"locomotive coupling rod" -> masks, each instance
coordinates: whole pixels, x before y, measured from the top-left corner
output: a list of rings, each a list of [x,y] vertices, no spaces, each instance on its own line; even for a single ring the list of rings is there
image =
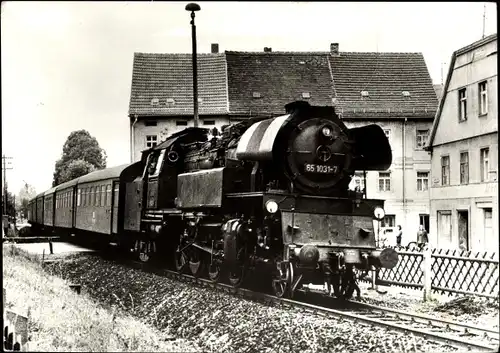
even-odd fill
[[[194,241],[190,243],[186,245],[186,246],[179,250],[179,252],[182,252],[183,251],[194,244],[196,243]]]
[[[211,248],[205,247],[196,243],[192,242],[194,243],[191,243],[192,246],[204,251],[212,255],[216,255],[213,252],[213,250]]]

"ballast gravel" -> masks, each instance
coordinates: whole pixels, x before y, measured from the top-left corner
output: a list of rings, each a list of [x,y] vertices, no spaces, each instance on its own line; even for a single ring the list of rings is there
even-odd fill
[[[172,339],[185,339],[193,342],[204,352],[398,352],[442,352],[455,351],[455,348],[444,346],[415,337],[347,320],[341,321],[302,311],[296,308],[288,308],[274,307],[251,301],[207,288],[202,288],[138,270],[100,258],[95,255],[84,254],[45,265],[46,270],[71,282],[81,284],[83,291],[104,305],[125,311],[146,323],[153,325],[161,330]]]

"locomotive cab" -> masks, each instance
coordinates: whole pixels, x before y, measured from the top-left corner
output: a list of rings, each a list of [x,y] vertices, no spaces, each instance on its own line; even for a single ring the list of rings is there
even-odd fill
[[[152,148],[147,156],[143,178],[145,186],[144,191],[145,201],[144,205],[146,210],[154,210],[175,207],[175,202],[177,195],[177,180],[178,174],[182,173],[185,169],[184,158],[186,147],[192,144],[203,143],[207,140],[208,129],[196,128],[189,128],[171,136],[165,141],[159,145]]]

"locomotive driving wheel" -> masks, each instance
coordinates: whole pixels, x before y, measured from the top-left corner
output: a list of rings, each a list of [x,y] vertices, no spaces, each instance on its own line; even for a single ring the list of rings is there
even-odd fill
[[[246,254],[246,248],[241,246],[239,250],[238,250],[235,264],[230,267],[228,271],[228,278],[231,285],[236,288],[240,286],[243,282],[246,271],[246,260],[245,262]]]
[[[174,257],[174,263],[176,271],[180,273],[184,270],[186,266],[189,261],[189,258],[184,249],[183,250],[184,246],[181,244],[179,244],[175,252]]]
[[[276,267],[275,272],[272,281],[272,285],[273,291],[276,296],[280,298],[288,298],[292,296],[291,288],[293,279],[293,265],[289,262],[276,261]]]
[[[200,252],[200,250],[192,247],[191,248],[189,259],[189,267],[193,276],[195,277],[199,277],[203,270],[204,265],[203,262],[202,255]]]
[[[216,260],[209,264],[208,269],[208,276],[210,280],[214,283],[216,283],[219,281],[220,277],[221,269],[219,264]]]

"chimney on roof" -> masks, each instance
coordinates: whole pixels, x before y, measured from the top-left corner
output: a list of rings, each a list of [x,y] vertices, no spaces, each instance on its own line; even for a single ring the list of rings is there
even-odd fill
[[[219,51],[219,47],[218,43],[212,43],[211,46],[211,53],[218,53]]]
[[[270,47],[264,47],[264,52],[268,53],[272,52],[272,48]]]
[[[339,54],[339,44],[337,43],[331,43],[330,46],[330,54],[333,55],[338,56]]]

